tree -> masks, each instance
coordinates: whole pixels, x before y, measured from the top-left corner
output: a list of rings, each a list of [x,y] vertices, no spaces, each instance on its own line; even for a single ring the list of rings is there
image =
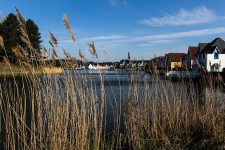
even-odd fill
[[[19,24],[17,18],[14,14],[10,13],[1,24],[0,35],[3,37],[4,41],[5,48],[4,53],[4,55],[2,56],[8,57],[9,61],[14,62],[15,62],[15,58],[12,49],[13,48],[18,44],[22,44],[22,41],[20,37],[20,31]]]
[[[16,59],[12,50],[12,48],[15,48],[19,43],[20,47],[22,47],[24,55],[28,57],[28,59],[32,62],[33,60],[35,55],[33,54],[40,54],[40,47],[41,49],[40,43],[42,42],[41,39],[41,34],[40,34],[38,26],[30,19],[29,18],[26,22],[26,28],[29,39],[32,46],[32,48],[31,48],[21,40],[21,32],[18,20],[16,15],[15,15],[11,13],[2,21],[4,22],[0,23],[0,34],[3,38],[4,39],[4,43],[5,49],[1,48],[0,49],[0,61],[3,57],[7,57],[11,63],[16,61]],[[35,58],[36,60],[37,58],[37,57]]]
[[[30,19],[29,18],[26,22],[26,28],[30,42],[31,42],[32,48],[37,52],[35,53],[40,53],[41,46],[40,45],[42,41],[41,40],[41,34],[40,34],[38,26]]]

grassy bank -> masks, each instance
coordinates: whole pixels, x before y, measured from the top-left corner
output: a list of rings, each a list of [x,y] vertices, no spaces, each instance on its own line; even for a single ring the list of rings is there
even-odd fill
[[[32,74],[38,75],[47,74],[61,74],[63,70],[62,68],[58,67],[31,67],[33,68],[21,66],[20,65],[10,64],[0,63],[0,77],[9,76],[22,76]]]

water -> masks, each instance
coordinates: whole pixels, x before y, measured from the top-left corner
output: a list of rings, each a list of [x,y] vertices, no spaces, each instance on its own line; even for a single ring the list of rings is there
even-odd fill
[[[141,71],[140,72],[122,71],[122,70],[117,71],[99,70],[101,71],[95,70],[79,70],[75,72],[86,77],[89,81],[90,82],[94,83],[94,85],[98,94],[99,99],[100,97],[100,85],[102,81],[100,77],[100,73],[103,77],[105,95],[106,107],[106,133],[110,136],[113,131],[115,122],[114,118],[119,117],[120,122],[116,122],[120,125],[121,130],[123,130],[124,126],[124,120],[123,111],[125,106],[126,108],[126,103],[128,96],[129,90],[132,86],[133,82],[138,82],[139,84],[139,89],[144,88],[144,84],[153,82],[153,79],[151,75]],[[74,75],[74,71],[70,71],[68,70],[63,73],[65,74],[67,73],[71,75]]]
[[[60,91],[62,96],[64,93],[64,82],[65,78],[69,75],[74,77],[79,76],[81,80],[85,78],[89,82],[85,83],[88,86],[93,86],[96,90],[97,95],[100,100],[100,85],[102,81],[100,77],[100,73],[102,75],[103,79],[105,95],[106,105],[106,124],[105,122],[106,128],[105,130],[109,136],[112,132],[114,127],[115,120],[114,119],[117,114],[122,121],[123,119],[123,108],[127,99],[128,95],[129,87],[130,89],[132,82],[130,81],[135,81],[140,83],[140,86],[144,85],[145,82],[152,83],[152,77],[144,72],[115,71],[107,71],[103,70],[99,71],[93,70],[79,70],[73,71],[69,70],[65,70],[61,76],[51,75],[52,76],[46,75],[37,77],[42,81],[44,85],[49,84],[48,79],[55,79],[61,83],[56,85],[59,85],[61,89]],[[7,100],[10,95],[14,95],[13,98],[10,98],[10,103],[14,106],[21,104],[20,100],[26,101],[26,107],[28,107],[26,110],[27,117],[26,119],[29,126],[31,120],[30,116],[31,112],[31,105],[29,100],[32,98],[29,87],[33,84],[29,78],[25,77],[16,77],[15,79],[11,77],[1,78],[0,83],[1,90],[3,101],[5,104],[8,103],[3,100]],[[46,94],[48,89],[44,90],[42,89],[41,93]],[[123,121],[119,122],[120,126],[124,126]],[[4,126],[4,121],[1,121],[1,126]],[[56,98],[60,101],[60,96]],[[25,106],[25,104],[22,105]]]
[[[61,92],[62,96],[57,99],[62,100],[64,92],[64,82],[67,75],[72,76],[77,80],[76,76],[79,76],[79,80],[85,81],[86,86],[93,86],[96,90],[97,95],[100,100],[100,92],[101,86],[102,80],[104,85],[105,98],[106,104],[106,116],[105,131],[107,136],[111,136],[113,132],[115,123],[120,126],[121,133],[124,128],[124,107],[125,109],[127,104],[129,93],[134,87],[134,83],[138,85],[139,99],[142,99],[144,90],[146,85],[150,86],[148,90],[150,94],[152,90],[156,91],[158,87],[151,83],[159,82],[150,75],[144,72],[115,71],[110,71],[82,70],[73,71],[69,70],[65,70],[62,75],[58,76],[54,75],[48,76],[40,76],[39,78],[44,84],[48,84],[47,80],[56,78],[56,79],[60,84],[59,88],[61,88]],[[28,78],[24,77],[16,77],[15,79],[11,78],[5,78],[0,80],[0,84],[1,90],[4,90],[2,97],[4,102],[4,97],[7,99],[8,94],[15,94],[14,99],[11,99],[11,103],[19,104],[17,100],[22,99],[22,100],[26,99],[29,100],[32,95],[28,92],[23,91],[29,91],[28,87],[32,85],[32,82]],[[193,86],[187,87],[190,84],[185,84],[182,82],[174,82],[161,80],[161,82],[172,86],[168,86],[172,92],[179,90],[182,91],[182,89],[191,89],[183,93],[183,97],[192,94],[191,88],[195,88],[197,95],[199,101],[204,105],[204,101],[207,96],[209,97],[211,95],[208,95],[210,89],[206,87],[202,87],[200,83]],[[222,101],[224,97],[224,92],[218,89],[218,97],[219,101]],[[31,111],[28,107],[26,113],[30,116]],[[113,119],[118,115],[119,117],[119,122]],[[25,105],[30,107],[29,101],[25,101],[28,103]],[[44,95],[48,92],[44,90],[42,92]],[[31,119],[28,116],[27,121],[29,123]],[[2,121],[0,126],[4,126],[4,122]],[[100,78],[101,73],[103,80]],[[160,93],[158,95],[160,98]]]
[[[101,73],[104,77],[104,81],[129,81],[133,80],[144,81],[152,81],[152,79],[151,75],[144,73],[146,72],[140,71],[135,71],[137,72],[131,71],[126,71],[120,70],[116,71],[104,70],[78,70],[75,72],[81,75],[85,75],[91,80],[96,81],[100,81],[100,76],[99,76]],[[74,71],[67,70],[63,72],[65,73],[63,74],[67,73],[71,73],[73,76],[74,72]]]

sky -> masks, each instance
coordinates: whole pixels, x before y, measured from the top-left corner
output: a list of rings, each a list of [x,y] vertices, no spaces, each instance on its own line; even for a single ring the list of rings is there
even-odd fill
[[[225,13],[224,8],[225,4],[225,0],[198,0],[194,1],[178,0],[89,0],[68,0],[66,1],[60,0],[0,0],[0,20],[10,13],[15,13],[15,6],[18,8],[25,19],[31,18],[39,27],[42,37],[42,43],[48,50],[50,47],[49,42],[49,31],[52,32],[57,39],[60,47],[56,49],[59,56],[63,57],[62,48],[69,52],[73,57],[79,58],[78,49],[80,49],[88,60],[93,60],[88,51],[87,43],[91,41],[95,42],[97,52],[100,61],[116,61],[127,58],[129,51],[132,59],[150,59],[156,56],[160,56],[170,52],[187,52],[189,46],[197,46],[199,42],[209,42],[218,37],[225,39]],[[73,42],[64,26],[62,18],[65,13],[70,21],[70,26],[76,37],[76,43]]]

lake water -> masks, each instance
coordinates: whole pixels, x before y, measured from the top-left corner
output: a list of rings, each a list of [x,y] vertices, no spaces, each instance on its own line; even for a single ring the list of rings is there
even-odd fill
[[[128,81],[132,80],[147,81],[152,81],[152,78],[150,74],[146,74],[145,72],[141,71],[126,71],[120,70],[116,71],[104,70],[77,70],[76,73],[83,75],[87,75],[88,78],[94,81],[100,81],[100,78],[99,76],[101,73],[104,77],[104,81]],[[74,73],[74,71],[67,70],[63,72],[65,73],[63,74],[68,73]]]
[[[160,86],[156,86],[155,82],[160,82],[168,87],[168,91],[172,93],[177,92],[182,99],[186,101],[188,96],[193,94],[192,91],[196,92],[197,98],[200,102],[204,104],[205,97],[210,96],[206,93],[210,93],[207,87],[202,87],[200,83],[192,86],[183,82],[174,82],[163,80],[158,79],[154,79],[151,75],[144,72],[116,71],[108,71],[100,70],[102,71],[90,70],[78,70],[74,71],[70,70],[65,70],[62,75],[57,76],[55,75],[40,76],[38,77],[44,84],[48,84],[48,79],[55,78],[60,81],[60,86],[62,94],[64,94],[64,82],[66,77],[71,76],[79,76],[79,78],[74,78],[75,81],[77,79],[86,81],[86,86],[92,86],[95,88],[98,98],[100,98],[101,83],[104,83],[104,87],[106,106],[106,128],[105,130],[107,135],[110,136],[113,131],[115,123],[114,116],[119,116],[120,121],[116,123],[119,124],[121,129],[124,129],[124,109],[127,104],[129,94],[134,88],[138,88],[139,99],[144,98],[144,93],[146,89],[146,85],[148,86],[148,90],[151,97],[151,90],[153,94],[156,94],[158,89],[158,94],[159,100],[161,96],[160,93]],[[2,95],[1,98],[8,97],[9,92],[11,94],[16,93],[19,94],[20,98],[16,97],[16,95],[13,97],[20,99],[29,99],[31,95],[23,91],[29,91],[28,84],[33,84],[27,78],[23,77],[16,77],[15,79],[11,78],[2,78],[0,81],[1,91]],[[218,101],[223,101],[224,97],[224,92],[218,89]],[[42,91],[43,94],[47,94],[47,89]],[[60,101],[63,96],[60,97],[54,97]],[[104,80],[101,80],[100,75],[101,74]],[[29,107],[26,113],[30,113]],[[181,96],[179,94],[179,92],[183,92]],[[14,98],[10,100],[14,103]],[[194,91],[190,89],[195,88]],[[31,104],[27,104],[28,107]],[[30,118],[27,119],[29,122]]]
[[[103,70],[99,71],[95,70],[78,70],[74,71],[70,70],[66,70],[60,75],[50,75],[45,75],[37,77],[45,84],[49,84],[48,79],[55,79],[60,82],[59,84],[62,89],[62,96],[64,93],[64,84],[65,78],[69,76],[73,76],[75,81],[79,75],[79,80],[83,80],[87,81],[87,85],[93,87],[96,91],[98,97],[100,98],[100,83],[104,83],[105,98],[106,104],[106,130],[107,134],[111,134],[114,127],[114,122],[115,114],[119,116],[122,121],[123,119],[123,108],[128,97],[129,89],[134,81],[139,83],[140,89],[144,87],[144,84],[149,83],[153,81],[152,77],[144,72],[117,71],[107,71]],[[19,104],[19,100],[26,100],[26,107],[30,106],[29,99],[31,98],[29,86],[32,86],[32,82],[26,77],[16,77],[15,79],[11,77],[1,78],[0,82],[1,92],[2,94],[1,98],[10,100],[13,105],[14,101],[16,106]],[[45,95],[48,91],[48,89],[44,90],[42,89],[41,93]],[[27,113],[30,117],[31,110],[27,107]],[[61,97],[54,97],[56,101],[56,99],[61,100]],[[122,126],[124,125],[121,120],[120,125]],[[30,118],[28,116],[27,120],[29,123]],[[101,73],[103,80],[99,77]],[[4,126],[2,121],[1,126]]]
[[[126,104],[126,103],[128,96],[129,90],[132,86],[133,82],[138,82],[139,90],[143,92],[142,88],[143,90],[145,84],[150,84],[154,80],[151,75],[146,73],[142,71],[138,72],[130,71],[117,71],[99,70],[101,71],[95,70],[79,70],[75,73],[77,73],[84,76],[91,82],[93,82],[99,97],[100,97],[100,85],[102,81],[101,82],[100,74],[102,74],[103,78],[105,95],[106,101],[106,130],[107,134],[111,134],[114,128],[114,121],[115,115],[119,115],[120,119],[120,125],[122,129],[124,125],[123,122],[123,110]],[[68,70],[64,72],[64,74],[66,73],[71,75],[75,75],[73,74],[76,72]]]

